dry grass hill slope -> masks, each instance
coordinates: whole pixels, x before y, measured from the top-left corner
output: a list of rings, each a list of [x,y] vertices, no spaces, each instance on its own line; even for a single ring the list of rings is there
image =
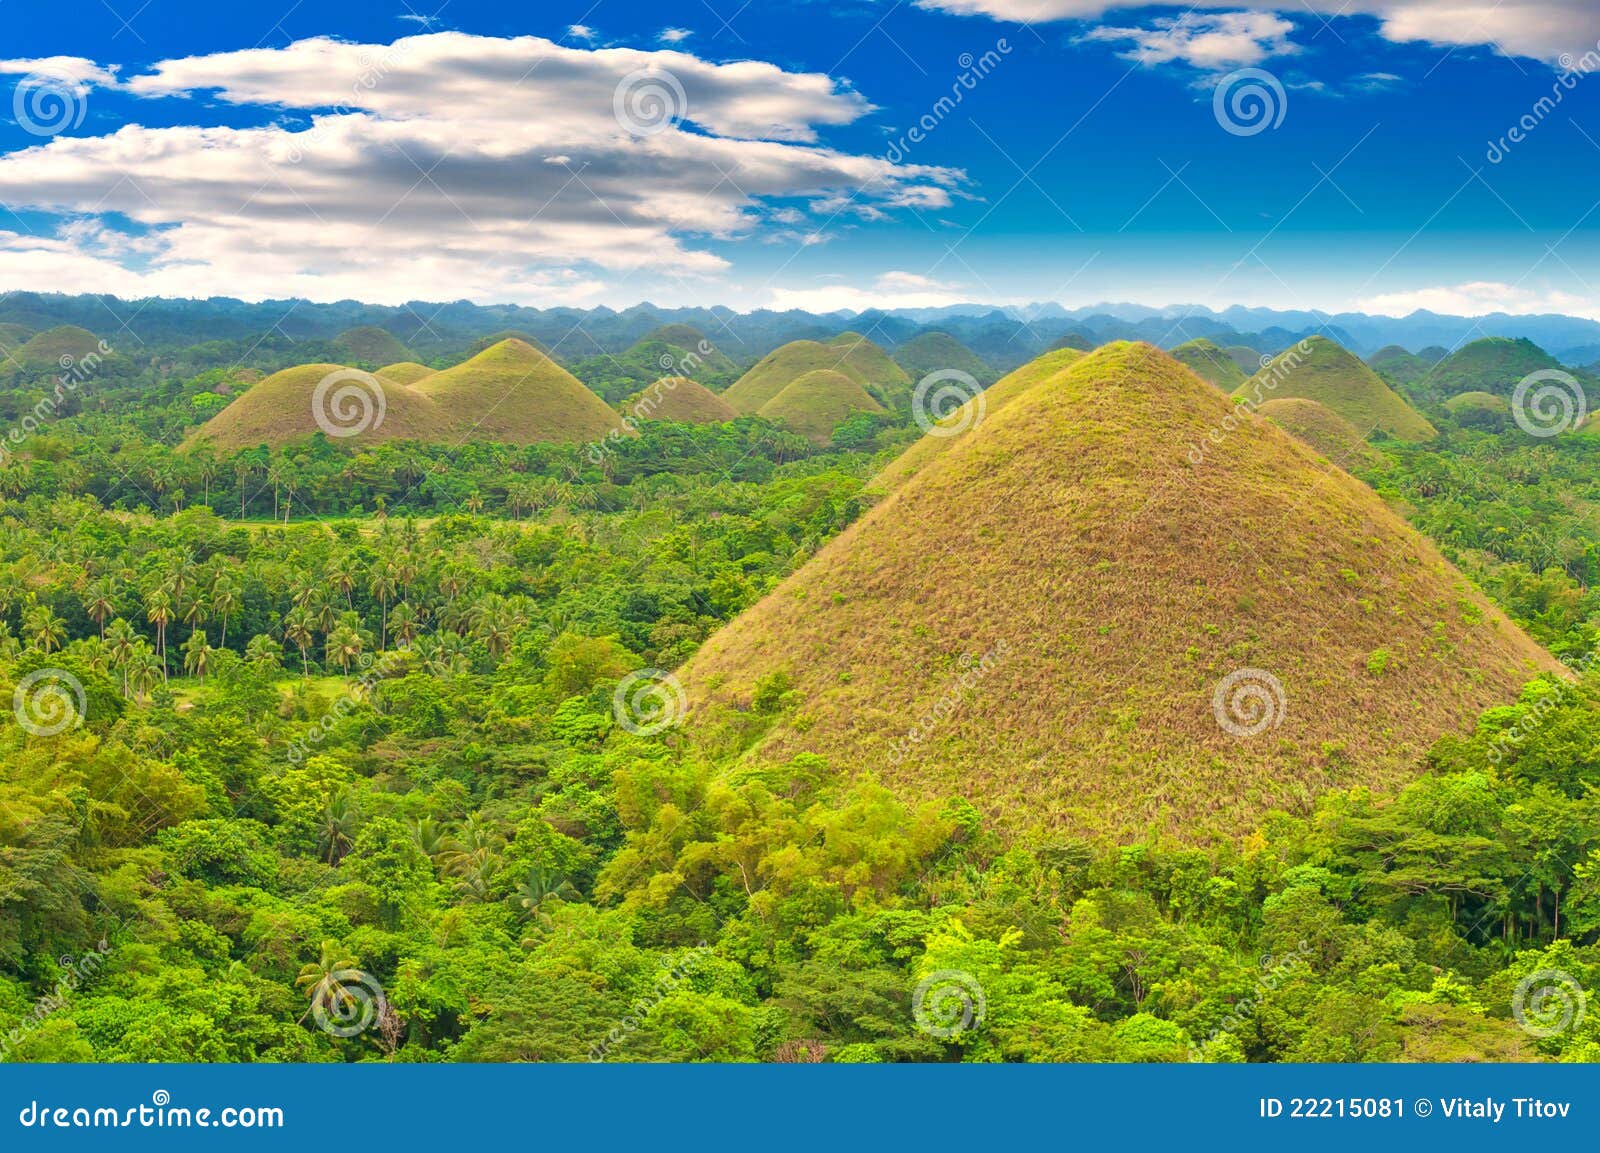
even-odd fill
[[[451,420],[435,403],[397,382],[377,378],[381,393],[381,415],[377,392],[354,374],[331,385],[318,399],[318,385],[333,374],[354,372],[339,365],[322,363],[297,366],[277,372],[256,383],[189,437],[185,447],[204,442],[233,451],[263,445],[281,446],[321,432],[333,439],[362,444],[393,440],[447,441],[451,435]]]
[[[712,636],[680,673],[690,698],[689,731],[710,756],[741,755],[749,766],[807,751],[823,755],[841,776],[873,772],[909,800],[966,795],[1018,838],[1036,843],[1071,836],[1125,840],[1156,833],[1196,842],[1242,834],[1273,808],[1304,812],[1317,793],[1339,785],[1390,788],[1418,773],[1422,754],[1437,737],[1470,724],[1482,708],[1513,700],[1530,671],[1560,668],[1370,490],[1264,420],[1240,426],[1201,464],[1192,463],[1181,447],[1232,416],[1229,400],[1152,346],[1110,345],[1039,381],[959,438],[757,604]]]
[[[1301,398],[1282,398],[1268,401],[1257,410],[1257,415],[1269,418],[1296,438],[1306,444],[1334,464],[1348,471],[1381,464],[1383,456],[1363,439],[1359,431],[1342,417],[1319,402]]]
[[[696,381],[685,377],[664,377],[625,401],[619,407],[623,416],[637,421],[662,420],[694,424],[711,424],[734,420],[739,415],[720,397]]]
[[[58,370],[99,351],[99,338],[85,329],[74,326],[60,326],[36,334],[20,346],[15,355],[24,367],[36,371]],[[63,358],[69,357],[70,361],[63,365]]]
[[[1170,353],[1172,357],[1188,367],[1203,379],[1226,392],[1231,392],[1247,379],[1247,373],[1221,348],[1207,338],[1197,338],[1173,348]]]
[[[740,414],[754,414],[797,379],[810,372],[825,370],[845,374],[888,406],[909,400],[911,378],[877,346],[856,333],[844,333],[825,343],[808,340],[793,341],[774,350],[750,369],[721,395]]]
[[[332,342],[348,362],[375,365],[380,365],[408,361],[412,354],[402,342],[387,330],[374,326],[362,326],[347,330],[336,336]]]
[[[434,374],[436,370],[412,361],[402,361],[387,365],[376,370],[377,374],[385,379],[409,386],[426,377]]]
[[[886,407],[902,409],[909,405],[913,381],[910,375],[879,346],[861,334],[847,331],[829,340],[826,345],[842,353],[842,362],[834,367],[853,378]]]
[[[823,369],[802,374],[759,410],[759,416],[781,424],[819,445],[827,445],[839,424],[857,412],[882,413],[885,408],[850,376],[843,372]]]
[[[1281,353],[1233,393],[1235,397],[1258,405],[1269,400],[1296,397],[1318,401],[1353,425],[1364,437],[1376,429],[1404,441],[1425,441],[1438,435],[1432,425],[1379,377],[1368,365],[1332,340],[1315,335]]]
[[[458,435],[469,439],[521,444],[544,442],[578,443],[597,439],[622,426],[619,416],[607,404],[547,355],[526,342],[514,338],[501,341],[460,364],[425,377],[414,386],[416,392],[433,400],[452,420]]]
[[[897,487],[943,453],[949,446],[949,440],[964,436],[978,428],[987,418],[1042,381],[1062,371],[1086,354],[1074,348],[1061,348],[1047,353],[1008,374],[966,405],[945,417],[940,423],[939,434],[929,433],[912,444],[869,481],[866,490],[869,495],[883,495]]]
[[[997,375],[984,360],[954,337],[942,331],[929,331],[922,333],[900,345],[895,351],[893,359],[914,383],[932,372],[954,370],[967,373],[983,385],[993,384]]]

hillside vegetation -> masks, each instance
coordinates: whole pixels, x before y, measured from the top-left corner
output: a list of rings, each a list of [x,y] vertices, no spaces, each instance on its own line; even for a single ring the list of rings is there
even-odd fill
[[[1203,379],[1225,391],[1231,392],[1246,380],[1247,375],[1231,356],[1209,339],[1199,338],[1174,347],[1170,353],[1172,357],[1188,367]]]
[[[829,443],[837,427],[855,413],[883,413],[884,407],[850,376],[843,371],[814,370],[795,379],[759,410],[759,416],[783,425],[818,445]]]
[[[914,383],[930,373],[946,370],[965,372],[985,386],[995,382],[996,373],[984,360],[954,337],[941,331],[928,331],[920,334],[896,348],[893,359]]]
[[[1491,704],[1512,702],[1529,674],[1558,666],[1368,489],[1264,421],[1237,432],[1201,467],[1171,449],[1230,417],[1231,403],[1168,356],[1146,345],[1115,344],[1049,375],[960,437],[772,593],[709,640],[683,671],[697,730],[708,750],[744,749],[755,763],[817,752],[844,774],[874,772],[910,803],[961,793],[1009,831],[1032,841],[1069,835],[1112,840],[1159,832],[1190,842],[1241,832],[1274,807],[1304,811],[1318,792],[1341,786],[1395,787],[1411,776],[1423,749]],[[1212,705],[1219,686],[1236,674],[1262,685],[1264,672],[1282,686],[1266,731],[1245,740],[1223,729]],[[775,711],[770,685],[788,689]]]

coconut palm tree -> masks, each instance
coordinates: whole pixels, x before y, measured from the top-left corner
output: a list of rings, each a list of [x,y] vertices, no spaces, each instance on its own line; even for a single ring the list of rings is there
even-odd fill
[[[319,961],[304,965],[296,979],[296,985],[305,990],[310,1004],[306,1014],[299,1020],[303,1023],[319,1005],[327,1015],[337,1017],[341,1015],[339,1007],[354,996],[342,982],[340,974],[357,969],[357,960],[347,956],[335,942],[323,941]]]
[[[546,927],[551,925],[550,908],[565,902],[579,899],[580,894],[574,885],[560,872],[536,866],[531,868],[517,887],[516,893],[519,905],[528,913],[531,919]]]
[[[298,648],[302,658],[303,678],[307,678],[309,674],[307,651],[314,639],[313,619],[305,607],[296,607],[289,612],[284,619],[283,626],[285,638]]]
[[[352,846],[354,832],[360,817],[354,805],[344,793],[330,800],[322,815],[319,842],[320,846],[327,854],[327,864],[336,865]]]
[[[40,652],[47,654],[61,647],[66,637],[65,622],[47,605],[32,604],[23,612],[23,632],[29,643]]]
[[[108,578],[102,578],[91,583],[85,591],[83,602],[85,612],[98,626],[101,638],[105,638],[106,622],[118,612],[117,595],[114,581]]]
[[[265,672],[276,672],[281,668],[282,646],[268,634],[255,634],[247,644],[245,653],[248,663]]]
[[[199,677],[201,684],[204,684],[206,674],[210,667],[212,654],[215,650],[209,645],[206,633],[201,629],[196,629],[187,640],[183,648],[184,654],[184,666],[187,671]]]
[[[146,614],[148,621],[156,626],[157,632],[157,651],[161,660],[163,682],[167,680],[166,641],[167,628],[174,616],[172,594],[164,587],[159,587],[145,596]]]
[[[142,640],[128,622],[118,616],[102,634],[112,666],[122,671],[122,689],[124,697],[129,696],[129,663],[137,645]]]
[[[130,656],[125,676],[138,700],[143,701],[149,694],[157,682],[166,680],[164,664],[141,638]]]

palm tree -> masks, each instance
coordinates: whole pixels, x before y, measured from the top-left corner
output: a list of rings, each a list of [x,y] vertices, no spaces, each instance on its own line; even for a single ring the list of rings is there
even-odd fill
[[[41,652],[47,654],[62,646],[65,640],[65,622],[47,605],[32,604],[23,613],[23,631],[32,646]]]
[[[531,918],[547,928],[551,925],[551,919],[547,909],[552,905],[578,899],[580,895],[575,887],[561,872],[536,866],[531,868],[517,887],[518,902]]]
[[[255,634],[247,644],[245,652],[247,661],[253,666],[266,672],[275,672],[281,668],[282,646],[268,634]]]
[[[408,602],[402,601],[396,605],[389,619],[389,625],[395,629],[395,635],[403,646],[409,647],[421,629],[421,621],[419,615]]]
[[[206,634],[202,629],[196,629],[188,639],[184,646],[184,668],[191,673],[198,675],[200,682],[204,684],[206,674],[210,666],[211,655],[214,651],[209,645]]]
[[[359,659],[364,647],[359,633],[353,628],[347,625],[341,624],[328,634],[325,644],[325,658],[329,661],[338,661],[343,674],[348,674],[350,663]]]
[[[309,674],[307,651],[314,638],[313,622],[310,614],[305,607],[296,607],[290,611],[284,619],[283,626],[285,638],[298,647],[302,658],[303,678],[307,678]]]
[[[163,682],[167,679],[166,644],[167,627],[173,618],[173,597],[165,587],[159,587],[146,595],[145,599],[147,620],[157,627],[157,648],[161,661]]]
[[[184,623],[190,625],[193,630],[200,631],[210,618],[210,610],[206,598],[197,594],[192,599],[183,614]]]
[[[393,562],[385,558],[380,558],[374,565],[369,577],[368,590],[372,597],[380,601],[382,608],[382,616],[380,649],[387,649],[388,601],[394,594],[397,583],[394,572]]]
[[[424,817],[416,820],[412,826],[413,841],[418,849],[427,857],[431,859],[438,855],[448,842],[443,828],[434,818]]]
[[[238,615],[241,605],[239,593],[233,584],[224,576],[219,576],[213,587],[210,602],[210,613],[221,623],[221,634],[218,647],[226,648],[226,632],[229,619]]]
[[[324,581],[344,594],[348,608],[353,608],[352,591],[356,584],[355,565],[348,554],[342,554],[329,561],[324,570]]]
[[[121,670],[123,682],[122,689],[124,697],[129,696],[129,662],[141,638],[128,622],[119,617],[112,621],[109,629],[103,631],[102,636],[113,666]]]
[[[108,578],[103,578],[90,584],[84,595],[84,608],[87,615],[96,622],[102,639],[104,639],[106,622],[118,612],[116,601],[116,591],[114,582]]]
[[[131,686],[137,698],[141,701],[150,693],[157,681],[166,679],[164,665],[141,637],[130,656],[124,678]]]
[[[360,816],[346,795],[340,794],[330,800],[323,814],[319,842],[327,853],[327,863],[331,866],[337,864],[353,845],[353,833]]]
[[[337,1017],[343,1015],[335,1006],[347,1004],[354,995],[342,982],[341,974],[357,968],[356,960],[343,955],[340,949],[333,941],[322,942],[320,960],[303,965],[296,980],[296,985],[306,990],[310,1006],[301,1020],[302,1024],[319,1005],[326,1015]]]

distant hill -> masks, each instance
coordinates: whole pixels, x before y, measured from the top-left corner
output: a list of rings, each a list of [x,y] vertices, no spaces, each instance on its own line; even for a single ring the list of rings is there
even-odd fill
[[[1382,463],[1382,455],[1365,441],[1358,430],[1342,417],[1317,401],[1301,398],[1283,398],[1269,401],[1259,407],[1257,415],[1269,418],[1297,439],[1310,446],[1332,463],[1349,472]]]
[[[1443,399],[1465,392],[1477,391],[1510,398],[1520,381],[1532,373],[1562,367],[1558,361],[1530,340],[1492,337],[1473,341],[1437,363],[1422,379],[1422,385],[1431,394]]]
[[[413,388],[449,414],[460,436],[518,444],[545,442],[577,443],[602,437],[622,424],[617,414],[577,379],[540,350],[521,340],[507,338],[458,365],[420,379]]]
[[[1465,427],[1474,427],[1498,432],[1506,426],[1510,412],[1510,404],[1505,398],[1481,391],[1473,391],[1456,395],[1444,402],[1444,407],[1458,423]]]
[[[434,374],[436,370],[415,362],[403,361],[384,366],[376,370],[379,376],[406,385],[411,385],[424,378]]]
[[[625,401],[620,407],[622,415],[637,421],[660,420],[694,424],[719,423],[736,419],[739,414],[720,397],[693,379],[682,377],[664,377]]]
[[[1530,671],[1560,668],[1365,486],[1264,421],[1200,466],[1171,449],[1232,416],[1230,400],[1149,345],[1115,344],[1041,379],[965,435],[944,438],[942,451],[765,598],[711,637],[680,672],[690,700],[689,733],[712,756],[742,749],[744,769],[816,752],[839,777],[871,773],[911,803],[968,797],[1005,831],[1037,845],[1074,837],[1123,842],[1162,835],[1194,843],[1248,832],[1272,809],[1305,812],[1322,791],[1360,785],[1387,792],[1420,772],[1423,754],[1438,737],[1468,728],[1483,708],[1514,701]],[[756,689],[776,683],[788,689],[785,705],[755,707]]]
[[[1171,349],[1170,356],[1189,367],[1204,380],[1229,393],[1243,383],[1248,376],[1231,357],[1211,340],[1204,338],[1197,338]]]
[[[691,367],[696,368],[695,377],[702,375],[698,370],[702,365],[708,374],[725,374],[737,371],[736,364],[700,331],[692,326],[680,323],[661,326],[646,334],[635,345],[651,343],[663,344],[679,351],[678,363],[674,366],[681,371]]]
[[[1224,347],[1222,351],[1235,363],[1246,376],[1252,375],[1259,370],[1262,364],[1262,354],[1256,349],[1247,345],[1237,344]]]
[[[1047,352],[1063,350],[1090,351],[1096,346],[1092,337],[1080,331],[1073,331],[1064,334],[1053,341],[1046,350]]]
[[[386,330],[375,326],[362,326],[344,331],[334,338],[333,344],[347,361],[378,365],[410,360],[411,353],[402,342]]]
[[[394,440],[448,441],[452,420],[429,399],[418,395],[404,385],[325,362],[284,369],[254,384],[192,434],[185,446],[208,443],[222,449],[237,450],[263,445],[280,446],[322,433],[338,441],[340,431],[353,430],[347,439],[364,444]],[[346,374],[326,389],[318,399],[318,385],[336,374]]]
[[[507,340],[515,340],[529,345],[552,359],[558,359],[546,343],[534,336],[519,330],[502,330],[480,338],[469,344],[463,356],[463,360],[469,359]]]
[[[886,407],[909,404],[911,377],[878,346],[858,333],[846,331],[823,342],[811,340],[792,341],[772,351],[736,381],[723,395],[724,399],[740,413],[755,413],[801,376],[819,370],[839,372],[850,378]]]
[[[69,358],[67,365],[80,361],[99,350],[99,338],[88,330],[74,326],[61,326],[38,333],[22,344],[14,356],[28,369],[35,371],[59,370],[63,368],[63,358]]]
[[[839,424],[857,412],[884,412],[885,408],[854,379],[842,371],[822,369],[801,374],[758,410],[761,417],[784,425],[819,445],[827,445]]]
[[[1432,366],[1430,362],[1398,345],[1388,345],[1367,358],[1368,365],[1388,382],[1399,385],[1409,385],[1422,379]]]
[[[1430,440],[1437,434],[1432,425],[1356,356],[1329,339],[1315,335],[1281,353],[1235,391],[1234,397],[1259,403],[1267,400],[1297,397],[1318,401],[1353,425],[1364,436],[1377,429],[1398,439],[1414,441]]]
[[[914,383],[931,373],[948,369],[966,373],[984,385],[992,384],[998,377],[986,362],[954,337],[941,331],[926,331],[901,345],[895,351],[893,359]]]

